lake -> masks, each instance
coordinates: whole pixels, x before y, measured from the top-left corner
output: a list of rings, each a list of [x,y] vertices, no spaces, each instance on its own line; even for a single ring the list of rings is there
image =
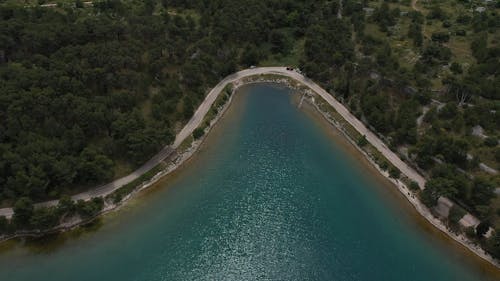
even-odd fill
[[[236,101],[210,135],[198,154],[184,167],[149,191],[128,203],[124,208],[104,217],[100,226],[76,231],[39,241],[5,243],[0,251],[0,280],[10,281],[33,280],[107,280],[318,280],[464,280],[491,280],[473,258],[418,222],[413,211],[376,176],[347,149],[332,137],[320,122],[296,106],[289,90],[268,85],[254,85],[237,94]]]

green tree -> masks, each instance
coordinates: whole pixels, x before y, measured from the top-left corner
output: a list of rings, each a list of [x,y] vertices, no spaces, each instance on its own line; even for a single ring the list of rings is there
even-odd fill
[[[409,27],[408,33],[408,37],[413,40],[413,45],[417,47],[421,47],[423,43],[423,41],[422,28],[420,23],[412,22]]]
[[[471,198],[471,202],[476,206],[481,205],[489,205],[491,201],[495,196],[494,189],[495,191],[495,185],[488,180],[487,178],[481,177],[476,177],[473,182],[473,186]]]
[[[20,227],[27,227],[34,212],[34,208],[33,201],[29,198],[25,197],[21,197],[21,198],[17,200],[13,208],[14,213],[13,217],[14,223]]]
[[[391,168],[389,170],[389,174],[391,178],[398,179],[400,177],[401,173],[401,172],[397,167],[391,166]]]
[[[9,223],[8,219],[4,216],[0,216],[0,234],[6,233],[8,231],[9,227]]]
[[[488,239],[487,244],[487,248],[489,253],[491,253],[494,257],[499,258],[500,256],[500,229],[496,229],[492,237]]]
[[[450,71],[451,69],[452,73],[457,74],[462,74],[463,71],[461,65],[459,63],[455,62],[453,62],[450,67]]]
[[[40,208],[37,208],[33,213],[33,214],[30,219],[30,224],[33,228],[41,230],[43,230],[51,228],[57,225],[59,216],[58,215],[55,207],[44,207]]]
[[[76,204],[76,210],[78,214],[83,219],[88,219],[93,217],[97,215],[102,209],[104,205],[104,200],[100,197],[95,197],[88,201],[78,200]]]
[[[82,181],[88,183],[96,183],[104,180],[108,180],[112,178],[113,174],[113,170],[111,169],[113,165],[113,161],[106,156],[100,153],[92,147],[87,147],[82,151],[81,155],[82,161],[79,167],[79,176]]]
[[[75,7],[78,8],[83,8],[84,6],[84,4],[82,0],[75,0]]]
[[[458,223],[467,212],[462,208],[459,206],[455,204],[454,204],[450,210],[449,212],[448,219],[452,224],[458,224]]]
[[[357,142],[358,146],[363,147],[367,145],[368,144],[368,140],[367,140],[365,135],[364,135],[360,137]]]
[[[193,132],[193,137],[194,139],[198,139],[202,136],[204,135],[204,129],[202,128],[198,128],[200,127],[196,128]]]
[[[72,215],[75,211],[75,202],[69,196],[65,195],[60,198],[57,206],[57,210],[59,214],[59,215],[63,215],[67,214],[68,215]]]

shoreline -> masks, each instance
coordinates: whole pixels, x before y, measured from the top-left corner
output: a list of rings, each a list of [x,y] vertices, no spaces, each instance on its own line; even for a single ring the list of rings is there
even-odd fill
[[[358,151],[373,168],[377,170],[380,176],[381,176],[388,182],[395,186],[399,192],[414,209],[426,222],[431,224],[436,229],[463,247],[464,247],[473,253],[478,257],[487,262],[497,269],[500,269],[500,263],[486,252],[478,245],[474,243],[462,234],[457,234],[448,229],[442,221],[434,216],[426,206],[413,194],[412,190],[407,187],[405,183],[400,180],[390,177],[389,172],[382,170],[376,162],[361,148],[357,144],[342,128],[336,121],[331,119],[328,114],[322,111],[316,103],[312,100],[312,105],[314,108],[324,119],[327,122],[342,134],[347,141]]]
[[[419,199],[415,197],[410,189],[400,180],[391,178],[388,172],[382,170],[366,151],[359,147],[355,141],[344,131],[342,126],[338,122],[331,118],[329,114],[320,109],[314,98],[322,98],[331,108],[335,110],[331,104],[313,88],[292,76],[283,75],[278,72],[269,71],[266,77],[258,74],[253,74],[232,79],[227,78],[223,80],[211,91],[209,95],[213,93],[221,85],[233,84],[232,94],[215,116],[205,130],[203,135],[197,140],[193,140],[187,149],[180,149],[190,138],[185,136],[182,140],[182,134],[183,130],[179,132],[178,137],[181,135],[182,142],[178,143],[175,151],[164,160],[160,161],[163,163],[168,159],[168,163],[165,168],[148,180],[138,185],[118,203],[112,203],[106,202],[103,209],[95,216],[86,220],[75,220],[64,223],[46,231],[32,231],[20,232],[10,235],[0,237],[0,242],[16,238],[25,237],[39,237],[58,232],[63,232],[71,230],[80,226],[88,224],[97,218],[102,215],[121,208],[127,201],[136,196],[136,194],[154,185],[161,179],[182,167],[184,163],[188,162],[199,149],[206,139],[210,132],[231,105],[234,95],[241,87],[249,84],[262,83],[273,83],[281,85],[300,92],[311,102],[314,108],[324,119],[338,130],[343,135],[347,142],[351,144],[386,180],[397,187],[397,189],[413,207],[416,212],[429,223],[444,234],[496,268],[500,268],[499,262],[486,253],[481,247],[473,243],[463,235],[454,233],[447,228],[442,221],[435,217],[426,206],[421,203]],[[215,98],[210,102],[210,106],[202,116],[205,117],[207,113],[212,107],[216,99],[225,87],[216,92]],[[192,122],[203,121],[203,118],[197,121],[194,115],[192,120],[186,125],[185,129]],[[199,113],[198,109],[195,115]]]
[[[377,188],[379,193],[398,208],[404,208],[407,216],[413,221],[409,222],[416,225],[421,231],[442,243],[445,247],[458,253],[454,258],[464,257],[465,262],[470,263],[479,268],[481,272],[485,272],[489,275],[500,278],[500,272],[499,267],[486,260],[470,249],[454,239],[446,232],[444,232],[428,221],[414,206],[399,189],[394,189],[394,183],[387,177],[380,173],[377,164],[369,160],[356,144],[351,142],[349,137],[345,136],[341,129],[333,124],[311,103],[307,102],[302,110],[316,122],[320,123],[319,125],[332,140],[343,150],[350,155],[361,168],[364,168],[363,173],[365,176],[376,181]]]

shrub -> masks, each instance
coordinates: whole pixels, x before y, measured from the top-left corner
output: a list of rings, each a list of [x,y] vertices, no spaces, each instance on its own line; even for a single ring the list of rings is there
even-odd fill
[[[391,166],[391,168],[389,170],[389,174],[391,178],[398,179],[400,177],[401,173],[401,171],[397,168],[393,166]]]
[[[5,216],[0,216],[0,234],[5,233],[7,232],[9,224],[9,222]]]
[[[194,139],[198,139],[204,135],[204,129],[200,128],[196,128],[193,132],[193,134],[192,134]]]
[[[439,199],[439,194],[430,188],[428,188],[426,187],[420,194],[420,198],[421,202],[427,206],[427,207],[431,208],[437,205],[438,197]]]
[[[465,230],[465,232],[466,236],[470,238],[474,238],[475,236],[475,232],[474,227],[467,227]]]
[[[414,181],[411,181],[409,184],[409,188],[414,191],[418,191],[420,189],[418,183]]]
[[[495,137],[489,137],[484,140],[484,145],[490,147],[495,147],[498,143],[498,139]]]
[[[458,223],[462,217],[466,214],[466,211],[458,205],[454,204],[449,213],[448,218],[449,221],[454,224],[458,224]]]
[[[44,208],[39,208],[35,210],[31,218],[30,219],[30,226],[31,226],[36,229],[42,230],[51,228],[57,225],[59,218],[56,207],[42,207]]]
[[[22,227],[24,227],[28,225],[31,217],[33,214],[34,210],[34,206],[32,200],[26,197],[21,197],[15,204],[13,209],[14,211],[13,219],[16,225]]]
[[[462,68],[460,64],[456,62],[453,62],[450,67],[450,70],[455,74],[461,74],[463,72]]]
[[[100,197],[95,197],[88,201],[80,200],[77,201],[76,208],[77,213],[81,216],[82,219],[85,219],[93,217],[99,213],[102,209],[104,205],[104,200]]]
[[[66,196],[62,196],[58,203],[57,208],[57,210],[60,216],[61,215],[67,214],[69,215],[73,214],[75,211],[75,204],[74,202],[69,196],[65,195]]]
[[[389,166],[387,162],[386,161],[382,161],[379,165],[380,167],[383,171],[387,171],[387,170]]]
[[[488,252],[494,256],[495,258],[499,258],[500,256],[500,229],[496,229],[495,232],[495,234],[490,238],[488,240],[486,244]]]
[[[448,42],[450,38],[449,34],[446,32],[435,32],[437,33],[433,33],[431,36],[432,41],[434,41],[442,43]]]
[[[477,225],[476,230],[476,234],[478,237],[482,237],[486,234],[490,227],[490,224],[488,222],[484,221]]]
[[[367,145],[368,143],[368,142],[365,135],[364,135],[360,137],[359,137],[357,142],[358,146],[363,147]]]
[[[445,21],[443,21],[442,25],[444,28],[448,28],[452,26],[451,22],[447,20]]]

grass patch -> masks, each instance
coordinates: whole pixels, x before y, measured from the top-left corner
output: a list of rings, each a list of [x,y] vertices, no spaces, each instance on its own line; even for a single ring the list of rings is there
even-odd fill
[[[188,149],[191,145],[194,140],[193,136],[191,135],[190,135],[182,142],[178,148],[178,151],[184,151]]]
[[[164,164],[160,163],[147,172],[145,173],[135,180],[121,187],[111,194],[106,197],[111,198],[112,198],[114,203],[119,203],[125,196],[129,194],[134,190],[140,185],[145,182],[148,181],[165,168]]]
[[[259,63],[262,66],[272,66],[283,65],[295,67],[298,67],[300,58],[303,57],[305,40],[306,39],[302,38],[296,41],[291,51],[286,55],[281,55],[281,54],[269,57]]]
[[[115,160],[115,165],[113,169],[115,178],[120,178],[129,174],[132,172],[134,167],[129,163],[125,161],[121,160]]]
[[[198,139],[203,136],[205,131],[210,125],[212,120],[216,117],[219,112],[228,101],[233,93],[233,87],[234,87],[232,83],[230,83],[222,90],[203,119],[200,125],[195,129],[191,135],[194,139]]]

